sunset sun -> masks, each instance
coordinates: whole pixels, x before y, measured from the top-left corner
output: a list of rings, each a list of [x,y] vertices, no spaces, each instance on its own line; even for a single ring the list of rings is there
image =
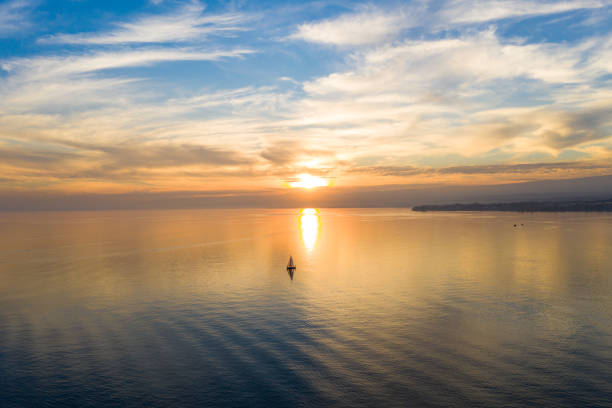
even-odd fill
[[[301,188],[310,189],[318,187],[324,187],[329,185],[329,181],[324,178],[305,173],[297,176],[297,180],[289,183],[290,188]]]

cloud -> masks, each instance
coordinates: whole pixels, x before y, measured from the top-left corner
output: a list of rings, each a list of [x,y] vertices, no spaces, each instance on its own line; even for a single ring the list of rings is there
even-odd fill
[[[531,163],[472,165],[441,167],[442,168],[420,167],[408,165],[387,166],[383,165],[353,167],[350,172],[388,177],[402,177],[452,175],[511,175],[528,176],[535,179],[539,179],[554,176],[570,176],[579,172],[583,175],[585,171],[595,174],[608,174],[612,171],[608,163],[593,161],[573,161],[569,162],[539,162]]]
[[[141,66],[167,60],[241,57],[243,50],[208,53],[192,48],[141,48],[93,52],[78,56],[42,57],[6,61],[9,90],[0,106],[5,114],[3,124],[5,138],[15,134],[40,142],[59,135],[65,143],[77,141],[85,134],[90,142],[100,144],[119,143],[123,148],[111,154],[109,148],[93,152],[72,143],[72,148],[87,153],[69,173],[56,173],[60,179],[92,178],[114,182],[147,183],[163,188],[174,188],[172,178],[181,178],[181,182],[204,186],[204,182],[242,175],[273,185],[302,171],[359,183],[351,167],[368,160],[397,170],[394,177],[443,178],[486,174],[482,172],[423,171],[427,166],[436,167],[435,158],[457,152],[468,161],[497,150],[505,159],[520,160],[535,152],[549,155],[607,137],[606,111],[600,111],[610,97],[593,91],[592,83],[607,68],[600,62],[607,43],[590,40],[574,44],[532,44],[501,39],[493,29],[479,33],[435,40],[408,40],[352,53],[347,69],[303,83],[303,92],[284,92],[274,87],[250,87],[195,92],[181,97],[143,96],[138,90],[139,83],[128,77],[98,74],[118,67]],[[519,88],[537,87],[539,98],[556,83],[564,87],[546,95],[550,102],[517,108],[493,108]],[[204,166],[216,156],[196,149],[196,145],[222,152],[229,143],[241,158]],[[75,103],[70,112],[37,117],[23,116],[30,109],[51,109],[68,101]],[[581,102],[566,106],[554,102],[579,89]],[[373,170],[364,180],[372,183],[391,176]],[[494,173],[507,178],[526,177],[529,167],[523,172]],[[150,150],[152,156],[125,148],[125,143],[132,143],[139,149]],[[575,167],[576,174],[595,170]],[[532,174],[549,174],[533,166]],[[100,164],[96,167],[86,166],[88,160]],[[186,161],[175,165],[182,155]]]
[[[330,94],[336,92],[355,94],[391,91],[402,91],[411,94],[426,87],[436,88],[452,88],[461,91],[467,84],[476,85],[500,79],[525,78],[552,83],[569,83],[582,81],[604,72],[603,66],[599,72],[591,72],[584,68],[585,59],[589,59],[589,52],[599,55],[595,50],[602,45],[589,42],[572,46],[561,44],[529,44],[512,41],[504,41],[499,38],[494,30],[489,29],[478,33],[459,37],[430,40],[407,40],[398,44],[389,45],[353,54],[356,69],[341,73],[335,73],[304,84],[307,92],[318,94]]]
[[[458,166],[442,168],[436,171],[442,174],[528,174],[539,173],[540,178],[543,173],[555,173],[560,170],[602,170],[607,173],[610,170],[608,164],[592,162],[576,161],[574,162],[530,163],[508,164],[484,165]]]
[[[39,168],[42,166],[47,167],[45,166],[68,162],[67,161],[80,158],[81,156],[72,152],[66,151],[48,151],[37,149],[29,149],[25,151],[20,148],[5,146],[0,145],[0,158],[4,165],[9,165],[21,167]]]
[[[372,46],[395,40],[403,30],[410,28],[420,28],[426,30],[445,30],[469,24],[489,22],[502,19],[554,14],[585,9],[595,9],[605,7],[608,2],[595,0],[553,1],[506,0],[481,1],[449,0],[439,3],[437,7],[426,2],[415,2],[387,10],[371,6],[362,8],[356,12],[342,14],[335,18],[300,24],[289,39],[329,45],[346,46]]]
[[[242,13],[230,13],[211,15],[202,15],[205,8],[198,2],[193,2],[184,6],[173,13],[164,15],[153,15],[139,17],[128,22],[117,23],[114,29],[106,32],[69,34],[58,34],[42,38],[38,42],[45,43],[58,43],[92,45],[105,45],[139,43],[168,43],[192,41],[204,41],[209,35],[227,35],[232,32],[246,30],[244,25],[250,18]]]
[[[470,2],[461,0],[451,0],[446,3],[440,14],[441,21],[448,24],[480,23],[495,20],[517,17],[526,17],[560,13],[583,9],[601,8],[605,5],[604,1],[590,0],[556,1],[501,0],[486,1],[480,0]]]
[[[448,3],[450,9],[432,10],[432,2],[417,2],[413,14],[405,4],[398,8],[364,7],[332,19],[306,23],[291,35],[293,39],[339,46],[329,50],[334,70],[318,74],[301,72],[303,62],[281,63],[277,51],[287,44],[257,33],[257,39],[249,38],[250,47],[241,46],[239,37],[229,43],[214,36],[234,33],[244,25],[243,14],[227,13],[207,16],[199,3],[192,3],[169,14],[138,17],[118,24],[108,31],[46,37],[45,54],[7,58],[0,62],[0,175],[4,182],[24,188],[71,191],[224,190],[278,187],[298,173],[308,172],[337,180],[336,187],[400,183],[496,183],[529,179],[604,174],[612,156],[610,68],[612,39],[587,34],[576,41],[561,42],[508,38],[505,30],[467,24],[449,11],[464,3]],[[207,71],[173,71],[159,82],[159,71],[136,69],[174,61],[222,61],[211,71],[226,70],[217,77]],[[488,17],[470,16],[473,20],[509,17],[508,2],[494,2]],[[535,4],[516,1],[520,15],[535,15]],[[197,76],[198,86],[185,86],[187,77],[176,78],[184,72]],[[259,55],[243,65],[231,65],[256,51]],[[557,11],[548,1],[537,13]],[[445,18],[450,21],[442,32],[436,24]],[[572,2],[577,7],[589,2]]]
[[[4,97],[0,101],[0,112],[27,112],[38,109],[55,111],[67,108],[83,110],[106,105],[116,106],[134,99],[142,98],[141,92],[133,87],[142,81],[139,77],[131,78],[124,72],[121,76],[103,75],[104,71],[122,68],[137,67],[145,67],[164,62],[183,61],[215,61],[231,58],[240,58],[253,52],[248,49],[214,50],[210,51],[190,48],[140,48],[123,50],[90,52],[78,55],[23,58],[17,58],[0,63],[0,67],[9,74],[0,87]]]
[[[10,36],[25,29],[30,27],[30,10],[32,7],[32,2],[25,0],[11,0],[3,4],[0,4],[0,38]]]
[[[141,183],[143,178],[171,177],[189,172],[193,178],[201,177],[211,170],[218,173],[221,168],[228,167],[227,173],[233,173],[232,168],[253,164],[252,160],[234,151],[196,144],[159,142],[153,143],[137,143],[133,141],[120,144],[101,144],[64,140],[48,140],[42,144],[40,140],[29,143],[6,140],[0,144],[0,158],[2,162],[0,169],[4,174],[23,179],[51,180],[55,182],[79,179],[96,179],[108,181],[127,180],[137,184]]]
[[[279,165],[285,165],[294,161],[301,152],[301,148],[297,142],[293,141],[287,141],[289,142],[278,143],[268,146],[260,152],[261,157],[266,160],[274,164]]]
[[[138,84],[146,79],[125,71],[118,74],[109,71],[126,68],[147,67],[164,62],[187,61],[214,61],[243,57],[255,51],[243,47],[229,48],[208,43],[206,48],[195,42],[203,40],[205,35],[242,29],[237,24],[246,21],[245,16],[234,13],[203,15],[204,7],[198,2],[191,2],[169,14],[140,17],[117,25],[116,29],[108,32],[70,34],[44,38],[43,42],[53,45],[64,42],[88,45],[84,50],[60,48],[60,52],[0,60],[0,69],[7,75],[0,79],[0,89],[4,97],[0,101],[0,111],[15,113],[40,110],[47,111],[65,111],[69,109],[88,110],[97,109],[105,105],[130,104],[136,99],[142,100],[143,90]],[[175,42],[193,41],[181,47]],[[151,98],[151,91],[144,93]]]
[[[372,7],[359,12],[350,14],[344,14],[336,18],[310,23],[305,23],[298,26],[296,31],[288,38],[292,39],[324,44],[343,46],[366,45],[377,44],[394,38],[404,29],[413,24],[412,16],[399,12],[388,12]]]
[[[509,151],[525,153],[538,150],[556,153],[568,148],[572,148],[612,137],[610,130],[612,126],[612,110],[608,104],[604,103],[566,110],[560,108],[546,107],[484,111],[477,114],[473,123],[465,128],[462,132],[470,135],[482,145],[482,141],[487,140],[497,146],[506,146]]]
[[[135,145],[132,143],[121,146],[108,146],[98,149],[108,156],[113,167],[118,168],[129,167],[152,168],[179,167],[194,165],[227,165],[250,164],[251,160],[244,158],[240,154],[231,151],[212,148],[206,146],[183,143],[181,144],[157,144]]]
[[[601,77],[612,72],[603,62],[611,52],[607,40],[592,38],[574,44],[532,43],[500,38],[496,30],[486,30],[478,33],[449,38],[426,40],[408,40],[352,53],[346,70],[318,78],[304,84],[305,98],[301,100],[296,115],[300,124],[327,134],[327,138],[339,142],[332,146],[346,150],[348,145],[358,155],[357,151],[371,149],[370,154],[392,161],[406,151],[422,159],[457,152],[472,157],[495,150],[506,153],[527,154],[534,152],[549,154],[590,141],[606,139],[612,135],[604,122],[605,114],[594,114],[610,104],[612,97],[599,83]],[[594,115],[599,120],[575,121],[573,117]],[[521,107],[511,107],[518,96]]]
[[[268,145],[267,147],[260,152],[260,156],[271,163],[279,165],[285,165],[289,163],[302,162],[307,162],[315,157],[318,161],[316,167],[320,167],[322,163],[319,161],[335,157],[335,153],[329,150],[312,148],[305,147],[303,142],[291,140],[286,140],[284,141],[277,141]]]
[[[612,129],[612,108],[608,107],[586,111],[567,113],[558,116],[556,123],[548,129],[543,132],[543,139],[546,144],[551,147],[559,150],[602,139],[605,139],[612,136],[609,129]]]
[[[145,66],[167,61],[215,61],[223,58],[238,57],[252,53],[252,50],[246,49],[203,51],[192,48],[138,48],[118,51],[102,51],[83,54],[76,56],[48,57],[22,58],[10,60],[1,64],[2,69],[9,72],[26,73],[30,79],[42,79],[52,77],[88,73],[97,71],[127,67]]]

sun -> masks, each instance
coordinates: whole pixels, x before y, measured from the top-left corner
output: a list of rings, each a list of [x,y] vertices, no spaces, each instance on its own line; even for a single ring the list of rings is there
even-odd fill
[[[298,181],[289,182],[289,186],[292,188],[301,188],[310,189],[318,187],[324,187],[329,185],[329,181],[326,179],[321,177],[315,176],[305,173],[297,175]]]

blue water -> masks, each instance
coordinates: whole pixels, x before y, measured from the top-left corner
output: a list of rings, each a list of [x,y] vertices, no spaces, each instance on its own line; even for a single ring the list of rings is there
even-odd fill
[[[0,407],[100,407],[226,406],[231,407],[368,406],[563,407],[612,406],[612,214],[580,214],[418,213],[402,209],[318,210],[303,213],[299,210],[238,210],[0,213]],[[298,267],[292,279],[284,268],[291,253]]]

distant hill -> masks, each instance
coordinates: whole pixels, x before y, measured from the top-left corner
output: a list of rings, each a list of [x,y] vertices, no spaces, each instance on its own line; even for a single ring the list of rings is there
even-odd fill
[[[556,201],[558,202],[549,201],[543,202],[533,201],[502,203],[480,203],[462,204],[422,205],[413,207],[413,211],[499,211],[522,212],[612,212],[612,199],[606,200],[578,201]]]

